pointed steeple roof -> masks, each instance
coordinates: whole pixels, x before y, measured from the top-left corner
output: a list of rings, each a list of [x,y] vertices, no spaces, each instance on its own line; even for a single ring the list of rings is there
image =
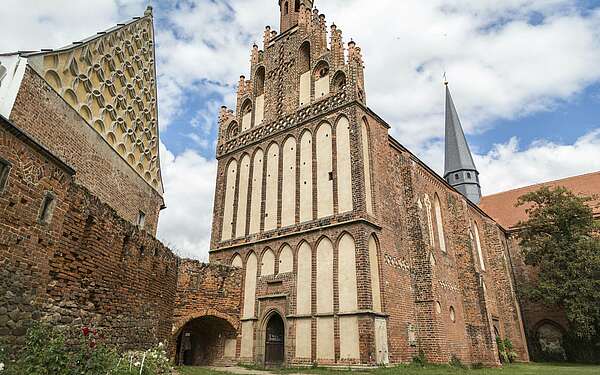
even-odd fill
[[[457,171],[466,170],[476,171],[476,168],[456,109],[447,82],[446,85],[446,107],[445,130],[445,169],[444,176]]]

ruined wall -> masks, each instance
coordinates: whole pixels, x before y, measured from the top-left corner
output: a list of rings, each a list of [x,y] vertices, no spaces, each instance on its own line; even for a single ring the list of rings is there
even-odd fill
[[[101,329],[111,342],[123,348],[146,348],[170,337],[177,278],[177,258],[155,238],[119,217],[117,213],[84,188],[73,183],[67,167],[22,135],[16,136],[5,127],[0,131],[0,157],[10,163],[11,167],[6,187],[0,195],[0,313],[0,336],[12,343],[21,344],[27,329],[35,320],[44,320],[56,325],[90,325]],[[42,201],[49,193],[54,197],[53,209],[46,222],[40,219]]]
[[[156,233],[159,213],[164,201],[159,193],[148,184],[71,106],[52,89],[50,85],[31,68],[27,67],[10,119],[15,125],[29,134],[37,141],[46,147],[54,154],[78,170],[74,181],[88,189],[102,201],[110,205],[122,217],[135,224],[140,210],[146,214],[145,229],[152,234]]]
[[[10,165],[6,184],[0,191],[0,335],[10,343],[22,343],[27,329],[32,321],[40,319],[44,313],[42,307],[46,300],[46,286],[49,282],[49,256],[61,238],[64,216],[68,209],[67,196],[72,177],[69,171],[54,163],[49,156],[36,152],[26,140],[14,133],[10,127],[5,127],[4,119],[0,119],[3,126],[0,129],[0,159]],[[38,221],[39,213],[46,192],[53,192],[55,201],[53,220],[48,224]]]

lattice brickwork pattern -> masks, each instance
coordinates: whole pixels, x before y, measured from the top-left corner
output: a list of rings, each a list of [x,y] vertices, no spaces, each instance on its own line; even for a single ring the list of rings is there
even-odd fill
[[[76,43],[73,47],[35,55],[32,59],[40,58],[41,73],[49,83],[137,172],[141,176],[158,191],[162,193],[162,187],[158,149],[159,145],[157,115],[155,56],[152,18],[147,16],[109,31],[101,36],[80,43]]]

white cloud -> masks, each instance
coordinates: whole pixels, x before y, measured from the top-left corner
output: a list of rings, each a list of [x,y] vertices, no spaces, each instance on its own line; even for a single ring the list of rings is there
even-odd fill
[[[215,160],[208,160],[192,150],[188,150],[178,156],[174,155],[161,143],[161,157],[167,209],[162,212],[160,217],[158,237],[168,246],[181,255],[208,261],[208,251],[210,247],[210,236],[212,221],[213,198],[217,164]]]
[[[577,0],[329,0],[316,3],[320,11],[343,30],[346,41],[353,37],[364,50],[368,104],[392,125],[392,134],[440,172],[443,161],[443,96],[442,73],[447,70],[454,97],[467,133],[482,133],[498,119],[512,119],[540,111],[554,110],[556,105],[572,99],[586,87],[600,79],[600,10],[583,13],[577,10]],[[168,138],[168,125],[183,113],[193,113],[195,120],[186,133],[205,154],[212,148],[216,113],[221,102],[231,107],[235,102],[235,88],[240,74],[248,74],[251,43],[256,42],[261,48],[264,25],[278,26],[277,0],[186,0],[155,3],[161,135]],[[54,0],[4,0],[0,34],[0,51],[57,47],[93,34],[129,17],[142,14],[145,5],[143,0],[106,0],[90,1]],[[168,208],[161,215],[160,235],[166,242],[202,257],[208,250],[212,208],[215,162],[204,158],[192,150],[175,156],[163,147],[161,156]],[[594,170],[598,157],[598,133],[594,131],[570,146],[539,141],[520,149],[516,139],[497,145],[489,154],[476,157],[485,193]],[[207,102],[202,112],[190,107],[190,98],[196,96]]]
[[[536,141],[527,148],[520,148],[518,139],[513,137],[508,143],[495,145],[488,154],[481,156],[476,156],[477,167],[482,171],[481,180],[482,187],[487,195],[519,187],[568,177],[585,173],[598,172],[600,164],[600,128],[581,137],[573,145],[560,144],[544,141]]]

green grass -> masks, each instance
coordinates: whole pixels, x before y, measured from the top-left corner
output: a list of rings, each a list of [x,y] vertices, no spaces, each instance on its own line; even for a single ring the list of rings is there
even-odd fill
[[[424,367],[408,365],[370,370],[359,370],[316,368],[291,368],[267,371],[277,374],[302,374],[325,375],[340,375],[352,373],[354,375],[464,375],[572,375],[596,375],[600,374],[600,366],[573,365],[567,364],[516,364],[501,368],[493,369],[481,369],[475,370],[455,368],[448,366],[428,366]],[[181,375],[223,375],[224,373],[202,368],[185,367],[177,369]]]

